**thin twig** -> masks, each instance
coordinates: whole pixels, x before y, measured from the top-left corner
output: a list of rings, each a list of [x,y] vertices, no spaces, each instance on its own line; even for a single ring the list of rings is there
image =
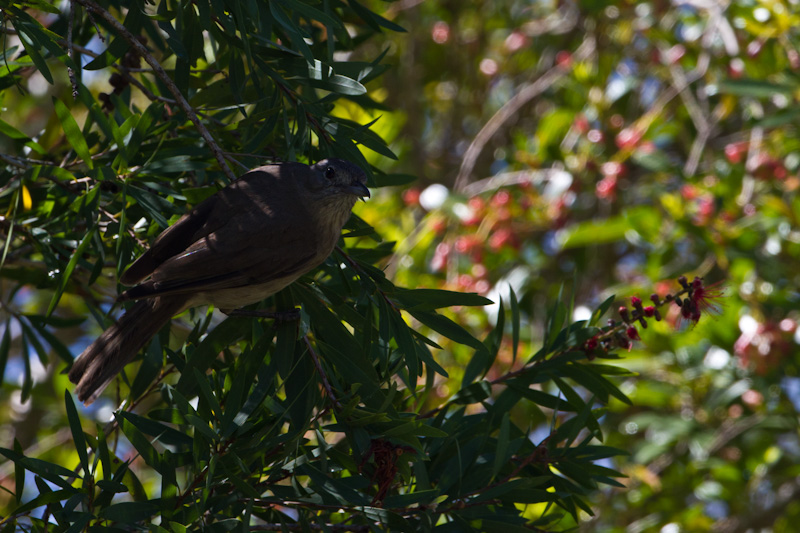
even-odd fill
[[[371,530],[371,526],[366,525],[358,526],[347,524],[327,524],[299,523],[295,524],[279,523],[266,523],[268,524],[253,525],[247,526],[250,531],[305,531],[309,530],[314,531],[338,531],[367,532]]]
[[[78,66],[78,64],[75,60],[73,41],[73,29],[75,13],[75,7],[74,0],[70,0],[70,13],[68,23],[68,32],[67,39],[68,53],[71,60]],[[72,89],[72,93],[73,99],[77,100],[78,94],[78,89],[76,75],[72,68],[68,67],[67,69],[68,75]]]
[[[235,176],[226,161],[224,153],[183,95],[177,86],[143,43],[112,15],[93,0],[76,0],[90,11],[99,15],[120,35],[125,39],[128,43],[153,69],[155,74],[166,86],[175,99],[178,106],[184,111],[213,153],[221,169],[230,181],[235,181]]]
[[[341,409],[341,405],[337,399],[329,382],[328,381],[326,374],[322,368],[318,355],[311,344],[307,335],[304,335],[303,339],[310,354],[314,365],[319,375],[326,393],[337,410]]]
[[[467,185],[478,158],[486,145],[507,121],[516,115],[522,107],[566,76],[570,71],[556,65],[544,73],[535,81],[524,86],[489,119],[475,137],[465,152],[459,171],[454,184],[454,190],[460,192]],[[585,60],[595,51],[596,45],[593,36],[587,36],[572,56],[575,63]]]
[[[114,62],[111,66],[125,78],[127,82],[136,87],[151,101],[157,101],[173,105],[177,104],[176,100],[154,94],[148,89],[137,79],[129,74],[132,72],[154,73],[153,69],[144,69],[126,68]],[[92,50],[73,43],[72,48],[83,54],[93,58],[97,58],[101,55]],[[62,40],[55,41],[62,46],[68,43]]]

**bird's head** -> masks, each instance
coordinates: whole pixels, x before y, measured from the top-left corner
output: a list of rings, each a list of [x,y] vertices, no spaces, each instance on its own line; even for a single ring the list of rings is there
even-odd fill
[[[366,176],[363,170],[357,165],[341,159],[332,158],[320,161],[310,166],[312,173],[308,186],[319,199],[330,197],[349,197],[353,202],[357,198],[370,198],[370,193],[366,185]]]

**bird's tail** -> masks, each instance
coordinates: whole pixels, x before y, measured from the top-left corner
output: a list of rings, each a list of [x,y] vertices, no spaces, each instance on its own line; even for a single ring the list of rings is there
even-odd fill
[[[79,400],[87,405],[92,403],[121,370],[134,358],[139,351],[172,317],[183,309],[186,302],[186,297],[158,297],[157,298],[138,301],[114,324],[107,329],[97,340],[87,347],[74,363],[69,373],[69,380],[77,384],[76,391]]]

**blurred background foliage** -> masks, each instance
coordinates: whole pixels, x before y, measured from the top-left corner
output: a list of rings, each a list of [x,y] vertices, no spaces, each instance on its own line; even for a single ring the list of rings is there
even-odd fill
[[[2,507],[26,520],[6,522],[8,528],[61,530],[81,500],[36,515],[23,507],[36,494],[66,474],[20,458],[22,454],[69,468],[93,463],[81,454],[78,415],[102,465],[103,477],[96,508],[103,524],[162,518],[150,528],[241,528],[222,517],[258,516],[255,526],[309,524],[334,530],[401,529],[489,530],[531,526],[550,531],[793,531],[800,514],[798,329],[800,116],[800,8],[794,1],[578,2],[519,1],[209,2],[102,3],[153,52],[220,149],[213,152],[168,85],[101,14],[87,15],[91,0],[76,0],[73,24],[68,5],[2,1],[5,58],[0,68],[3,239],[2,298],[5,325],[0,350],[5,368],[0,423]],[[295,384],[266,380],[267,372],[292,375],[276,356],[259,368],[253,358],[266,325],[242,328],[200,309],[172,328],[189,348],[163,334],[144,359],[173,363],[236,339],[240,363],[226,349],[198,405],[186,408],[169,386],[158,389],[132,378],[115,391],[125,402],[113,428],[104,425],[119,404],[111,390],[105,401],[74,415],[61,369],[97,335],[117,291],[116,277],[148,241],[185,209],[243,170],[271,160],[315,160],[328,155],[347,157],[370,169],[374,198],[358,207],[342,252],[278,304],[303,303],[306,314],[298,337],[279,330],[268,351],[296,361]],[[562,338],[555,335],[568,322],[586,320],[614,294],[615,308],[677,291],[679,275],[721,283],[725,293],[696,324],[669,304],[620,358],[597,364],[556,363],[545,377],[531,375],[536,353],[563,354],[599,331],[582,322]],[[372,384],[387,394],[386,404],[361,406],[356,377],[333,348],[319,346],[324,364],[349,411],[338,410],[320,387],[295,406],[290,393],[302,380],[320,382],[301,344],[330,336],[350,347],[359,334],[383,343],[390,355]],[[233,414],[204,429],[187,415],[213,420],[238,377],[262,368],[250,393],[269,398],[252,414],[257,429],[291,420],[277,440],[227,443]],[[422,336],[404,334],[408,326],[434,340],[433,358],[444,372],[433,372],[427,358],[416,395],[407,394]],[[224,477],[238,453],[266,480],[249,488]],[[209,518],[163,511],[177,488]],[[155,421],[188,434],[191,442],[172,432],[156,444],[176,453],[158,460],[147,445],[157,434]],[[402,297],[400,286],[486,295],[494,305],[445,293]],[[367,325],[365,307],[378,300],[376,317],[406,317]],[[321,300],[349,324],[348,332],[335,328]],[[73,84],[66,70],[78,56],[83,67]],[[176,464],[185,470],[174,485],[165,473]],[[69,524],[95,524],[91,515],[71,516]],[[187,465],[186,447],[208,463]],[[373,496],[385,489],[391,498],[383,509]],[[41,498],[39,509],[72,493]],[[154,380],[161,363],[138,372]],[[214,500],[239,490],[238,502]],[[465,437],[469,431],[487,439],[479,445]],[[576,367],[590,374],[575,386]]]

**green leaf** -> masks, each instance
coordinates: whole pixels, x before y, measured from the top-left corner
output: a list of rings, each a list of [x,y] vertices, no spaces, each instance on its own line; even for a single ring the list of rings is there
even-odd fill
[[[3,331],[2,338],[0,341],[0,376],[4,376],[10,350],[11,340],[11,318],[8,318],[3,325]]]
[[[107,49],[83,67],[86,70],[99,70],[107,67],[113,64],[129,50],[130,46],[127,40],[121,35],[115,35]],[[123,24],[125,28],[134,33],[138,32],[145,20],[144,16],[144,10],[140,9],[128,9]]]
[[[418,530],[411,523],[400,515],[387,509],[372,507],[361,507],[366,518],[371,521],[377,522],[385,526],[387,531],[400,531],[413,533]]]
[[[98,516],[103,519],[130,525],[149,520],[154,515],[158,513],[158,507],[155,503],[149,502],[120,502],[101,510]]]
[[[350,7],[366,22],[375,29],[378,30],[382,27],[398,32],[407,32],[404,28],[369,10],[355,0],[348,0]]]
[[[0,453],[12,461],[18,466],[20,465],[27,470],[63,488],[72,489],[71,485],[64,478],[71,479],[76,477],[76,473],[59,465],[35,458],[25,456],[20,453],[4,448],[0,448]]]
[[[800,109],[782,109],[777,113],[766,117],[756,122],[753,126],[759,128],[770,129],[789,124],[796,124],[800,119]]]
[[[313,53],[305,41],[300,29],[292,22],[283,10],[276,2],[269,2],[269,8],[270,12],[279,25],[289,34],[291,42],[291,48],[296,51],[302,54],[307,61],[312,64],[315,60]],[[238,6],[238,2],[233,4]],[[248,42],[245,38],[244,43]],[[242,33],[245,34],[244,30]]]
[[[120,411],[119,416],[123,418],[144,434],[154,437],[154,440],[160,442],[165,445],[181,447],[186,447],[191,446],[192,440],[190,436],[183,432],[154,420],[149,418],[143,417],[132,412],[124,411]]]
[[[456,404],[467,404],[480,403],[491,396],[491,384],[487,381],[482,380],[463,388],[451,397],[450,402]]]
[[[518,479],[514,479],[504,483],[500,483],[486,488],[489,489],[479,493],[472,501],[477,502],[486,501],[498,498],[502,498],[509,493],[511,502],[521,501],[514,498],[519,491],[529,491],[536,487],[544,484],[549,480],[550,476],[534,476]],[[555,501],[557,495],[541,490],[546,494],[551,494],[551,499],[543,499],[538,501]]]
[[[11,125],[4,121],[0,119],[0,134],[6,135],[8,137],[15,140],[23,140],[21,139],[29,140],[29,137],[15,128]]]
[[[452,291],[432,289],[399,289],[391,296],[397,301],[402,304],[403,308],[409,311],[429,311],[445,307],[460,306],[479,306],[492,305],[492,301],[476,293],[465,293]]]
[[[629,225],[627,220],[622,216],[613,216],[603,219],[593,220],[577,223],[563,230],[558,237],[562,249],[566,250],[576,248],[599,245],[618,241],[623,239],[627,231],[635,231]]]
[[[207,377],[196,368],[191,369],[194,373],[194,382],[198,385],[199,393],[199,397],[211,412],[215,420],[220,420],[222,417],[221,407],[210,387]],[[198,409],[202,412],[205,411],[198,405]]]
[[[70,111],[62,101],[56,98],[53,98],[56,113],[62,126],[65,136],[77,155],[87,166],[90,169],[94,168],[94,164],[92,160],[87,143],[82,131],[73,117]]]
[[[631,400],[615,385],[592,369],[593,365],[573,364],[563,366],[563,373],[583,386],[601,399],[605,403],[607,403],[610,395],[615,397],[624,403],[632,405]]]
[[[438,438],[444,438],[448,436],[448,433],[426,424],[420,421],[415,420],[401,424],[391,423],[393,424],[382,432],[385,437],[398,437],[408,435],[431,437]]]
[[[556,154],[559,146],[573,123],[575,116],[573,111],[563,108],[556,108],[540,117],[535,136],[537,143],[537,154],[540,159],[546,159],[550,157],[551,153]]]
[[[510,304],[512,315],[512,347],[513,351],[512,360],[512,365],[516,360],[518,352],[520,334],[520,315],[519,306],[516,295],[513,289],[509,285],[510,299]]]
[[[729,79],[719,83],[718,87],[719,93],[724,93],[757,98],[771,98],[777,94],[783,94],[787,96],[792,96],[798,87],[795,85],[774,83],[762,80],[754,79]]]
[[[509,413],[507,412],[503,414],[497,438],[497,444],[495,450],[495,455],[492,473],[492,479],[496,478],[501,469],[508,462],[509,437],[510,427]]]
[[[366,496],[353,489],[341,479],[330,477],[311,465],[306,463],[297,468],[298,473],[302,475],[309,475],[315,488],[318,493],[332,499],[342,505],[367,505],[369,501]]]
[[[169,223],[162,213],[165,211],[169,213],[175,211],[175,206],[158,196],[146,190],[131,185],[127,185],[127,191],[162,228],[167,228]]]
[[[408,310],[409,314],[422,323],[439,333],[459,343],[473,348],[477,351],[487,352],[486,346],[468,332],[464,327],[445,316],[432,312],[413,310]]]
[[[409,174],[392,173],[384,174],[379,174],[375,173],[375,187],[400,186],[406,185],[418,180],[417,176]]]
[[[206,371],[214,360],[224,348],[243,338],[251,326],[249,321],[238,318],[228,318],[218,325],[192,350],[188,352],[186,365],[183,369],[176,388],[184,394],[189,395],[196,391],[195,375],[192,369],[196,369],[202,373]]]
[[[55,309],[78,262],[86,251],[93,238],[98,227],[93,226],[80,243],[72,255],[63,273],[60,277],[55,291],[45,315],[48,319]]]
[[[51,491],[40,491],[39,495],[28,502],[15,509],[14,513],[18,515],[23,515],[33,510],[59,502],[66,500],[76,495],[77,491],[71,488],[72,487],[59,490]]]
[[[318,21],[327,26],[335,26],[344,30],[344,26],[341,19],[332,17],[321,11],[305,3],[294,0],[277,0],[279,3],[283,4],[286,8],[312,20]]]
[[[335,73],[332,67],[324,65],[320,60],[314,60],[314,62],[308,64],[307,73],[308,81],[310,86],[329,91],[338,94],[355,96],[367,93],[366,89],[362,84],[355,80]]]
[[[403,353],[409,376],[410,388],[416,383],[417,377],[421,375],[421,369],[419,363],[417,350],[409,326],[403,319],[399,312],[392,310],[388,310],[388,307],[383,307],[390,315],[390,323],[392,334],[397,343],[400,352]]]
[[[160,460],[160,455],[143,433],[130,422],[129,417],[130,413],[121,411],[114,415],[125,435],[142,458],[148,465],[158,471],[161,469]]]
[[[15,495],[16,503],[19,504],[22,498],[25,484],[25,480],[26,474],[25,469],[18,461],[15,465]],[[25,456],[22,447],[16,437],[14,440],[14,452],[20,456]]]
[[[615,300],[617,296],[613,295],[610,296],[596,308],[592,315],[589,325],[596,325],[602,317],[608,311]]]
[[[68,421],[77,453],[84,472],[87,476],[90,475],[86,441],[85,438],[78,413],[71,395],[67,389],[65,389],[65,404]]]
[[[54,80],[45,60],[40,53],[36,40],[30,34],[28,28],[17,19],[12,17],[11,21],[28,55],[38,70],[47,81],[53,86]]]

